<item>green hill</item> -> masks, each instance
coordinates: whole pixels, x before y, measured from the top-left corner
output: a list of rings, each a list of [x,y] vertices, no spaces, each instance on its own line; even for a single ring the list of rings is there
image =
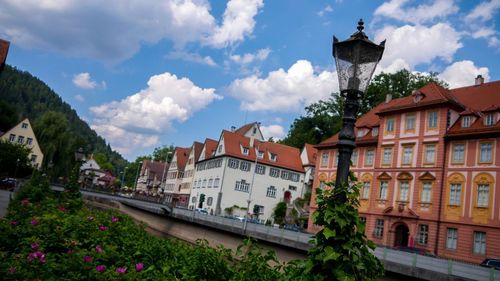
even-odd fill
[[[88,153],[103,153],[109,162],[113,165],[115,174],[124,168],[127,162],[122,156],[111,148],[102,137],[98,136],[96,132],[90,128],[88,124],[79,117],[74,109],[68,104],[44,82],[25,71],[21,71],[6,64],[5,70],[0,74],[0,131],[5,131],[19,122],[27,116],[32,123],[36,134],[45,157],[43,165],[44,169],[51,160],[54,164],[53,171],[54,175],[67,175],[74,160],[73,154],[80,146]]]

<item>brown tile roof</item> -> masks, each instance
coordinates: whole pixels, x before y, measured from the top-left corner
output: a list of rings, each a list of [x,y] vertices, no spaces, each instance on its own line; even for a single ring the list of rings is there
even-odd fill
[[[174,153],[176,154],[177,162],[177,170],[180,171],[184,171],[189,155],[191,149],[189,146],[188,148],[176,147]]]
[[[272,142],[262,142],[258,140],[254,140],[254,147],[258,147],[260,151],[264,152],[264,158],[256,160],[260,163],[287,169],[299,172],[304,172],[304,171],[300,157],[300,149]],[[256,158],[256,149],[250,148],[250,139],[238,133],[224,130],[222,134],[224,139],[225,155],[226,155],[254,162]],[[249,155],[243,155],[240,145],[249,149]],[[276,161],[271,161],[269,153],[276,154]]]
[[[153,178],[155,174],[158,177],[162,177],[164,171],[168,170],[168,162],[166,165],[165,162],[160,161],[144,160],[141,170],[141,175],[144,175],[146,169],[150,170],[149,171],[149,178]],[[167,167],[164,166],[167,165]]]
[[[196,142],[193,143],[192,150],[194,147],[195,151],[195,155],[194,155],[195,157],[194,162],[197,162],[201,154],[204,144],[199,142],[194,141]]]
[[[305,163],[305,165],[315,165],[317,154],[317,149],[311,144],[306,143],[304,147],[304,149],[306,149],[308,159],[308,163]]]
[[[216,149],[217,149],[218,141],[211,139],[207,138],[205,141],[205,159],[211,158],[215,153]]]

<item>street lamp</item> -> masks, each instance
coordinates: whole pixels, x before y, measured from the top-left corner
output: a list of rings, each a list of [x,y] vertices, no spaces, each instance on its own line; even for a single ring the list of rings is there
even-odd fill
[[[125,170],[121,172],[122,176],[121,183],[121,188],[123,188],[123,185],[125,177],[126,172],[128,168],[129,167],[125,167],[124,169]]]
[[[355,147],[355,139],[354,126],[359,106],[359,101],[365,93],[371,78],[377,65],[381,58],[384,50],[385,40],[378,45],[369,40],[363,31],[364,27],[363,19],[359,20],[357,30],[351,37],[344,41],[339,41],[334,35],[333,40],[333,48],[332,52],[336,62],[340,93],[345,98],[343,118],[343,125],[339,134],[338,149],[339,156],[336,181],[336,186],[341,187],[347,182],[348,178],[351,155]],[[343,203],[346,199],[346,194],[342,191],[340,199]]]
[[[256,149],[255,161],[255,165],[252,176],[252,179],[249,192],[248,199],[246,200],[247,204],[247,214],[245,217],[244,223],[243,226],[243,233],[246,233],[248,217],[249,210],[251,201],[253,201],[251,199],[254,183],[258,160],[260,149],[259,151],[260,146],[259,145]]]
[[[160,184],[162,193],[164,192],[166,183],[164,185],[164,177],[166,170],[168,162],[169,156],[173,154],[172,153],[171,151],[168,151],[167,154],[165,161],[164,167],[162,175],[161,183]]]

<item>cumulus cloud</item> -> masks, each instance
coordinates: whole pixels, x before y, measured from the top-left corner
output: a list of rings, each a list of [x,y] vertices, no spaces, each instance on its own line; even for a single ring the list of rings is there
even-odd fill
[[[261,126],[260,128],[265,139],[268,139],[272,137],[275,140],[279,140],[283,139],[286,135],[285,129],[282,126],[278,125],[270,125],[268,126]]]
[[[80,73],[73,76],[73,80],[72,81],[74,85],[80,88],[85,89],[95,89],[98,85],[98,83],[92,79],[89,73],[85,72],[84,73]]]
[[[444,80],[449,84],[450,88],[454,88],[473,85],[475,77],[478,75],[482,75],[485,79],[485,81],[489,81],[490,78],[489,73],[489,69],[486,67],[479,67],[475,66],[474,62],[467,60],[456,62],[447,67],[439,76],[439,78]]]
[[[447,23],[438,23],[432,26],[414,25],[416,26],[406,25],[400,27],[390,26],[386,26],[376,32],[375,38],[375,42],[379,42],[387,38],[386,46],[382,60],[380,64],[382,68],[390,66],[399,59],[398,65],[406,64],[410,69],[420,64],[427,64],[438,58],[450,63],[454,54],[463,46],[460,40],[462,35]]]
[[[492,0],[490,1],[486,1],[479,4],[465,17],[465,20],[470,22],[471,21],[479,20],[480,21],[486,21],[490,20],[500,7],[500,0]]]
[[[73,97],[78,101],[81,102],[85,101],[85,98],[81,95],[78,94]]]
[[[469,33],[472,38],[483,38],[487,39],[489,46],[495,48],[500,48],[500,41],[498,33],[495,29],[495,21],[493,20],[495,13],[497,13],[500,8],[500,0],[492,0],[478,4],[469,14],[465,16],[465,20],[466,26],[470,29]]]
[[[141,44],[146,43],[154,44],[163,39],[170,39],[178,49],[191,42],[201,42],[217,48],[228,46],[243,40],[252,33],[255,25],[254,17],[263,5],[262,0],[234,0],[228,1],[222,25],[218,25],[216,20],[210,13],[210,3],[206,0],[182,0],[160,1],[125,0],[110,0],[104,3],[98,0],[79,1],[75,0],[53,1],[30,1],[4,0],[0,12],[0,34],[15,44],[24,48],[38,48],[60,52],[70,56],[91,58],[106,62],[115,63],[132,57],[140,48]]]
[[[195,63],[202,64],[210,66],[217,66],[217,65],[213,59],[209,56],[201,56],[200,54],[196,53],[191,53],[180,51],[175,51],[168,53],[165,57],[168,59],[177,59]]]
[[[228,93],[241,101],[241,108],[245,110],[256,111],[269,111],[282,112],[299,111],[303,109],[304,105],[308,105],[321,99],[328,98],[331,93],[338,91],[338,79],[335,72],[324,71],[320,73],[315,73],[312,64],[306,60],[299,60],[287,70],[281,69],[270,72],[267,77],[261,78],[256,75],[252,75],[245,78],[234,80],[228,87]]]
[[[254,16],[258,13],[259,9],[263,7],[263,0],[230,0],[227,4],[223,17],[223,21],[221,26],[218,26],[214,29],[213,34],[206,39],[206,44],[219,48],[228,46],[244,39],[244,37],[250,35],[253,31],[255,24]]]
[[[413,7],[409,7],[410,0],[392,0],[382,4],[382,5],[378,7],[374,13],[375,16],[383,16],[399,20],[399,21],[415,23],[422,23],[434,20],[438,18],[443,18],[449,15],[456,13],[458,9],[453,0],[436,0],[432,1],[428,4],[423,4]]]
[[[272,49],[266,48],[258,50],[256,53],[246,53],[242,55],[237,55],[239,54],[232,55],[228,58],[232,61],[239,64],[249,64],[255,61],[262,61],[266,60]]]
[[[132,147],[139,144],[150,146],[154,145],[159,138],[159,134],[172,127],[173,121],[184,122],[196,112],[202,109],[215,100],[223,98],[215,93],[215,89],[210,88],[204,89],[197,86],[187,78],[180,78],[168,72],[150,77],[148,87],[135,94],[118,101],[114,101],[90,108],[95,117],[93,121],[92,127],[107,139],[115,147],[125,144]]]
[[[317,13],[318,16],[323,17],[325,14],[333,12],[333,10],[331,6],[330,5],[326,5],[323,9],[318,12]]]
[[[159,135],[154,135],[144,134],[128,131],[119,127],[109,124],[94,124],[90,126],[94,130],[100,135],[105,137],[108,142],[109,140],[113,148],[113,149],[124,155],[128,155],[133,154],[133,152],[142,148],[151,148],[159,143]]]

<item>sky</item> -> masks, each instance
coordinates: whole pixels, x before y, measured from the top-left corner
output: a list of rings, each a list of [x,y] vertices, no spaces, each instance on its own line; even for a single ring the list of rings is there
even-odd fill
[[[333,34],[342,41],[354,33],[359,19],[365,20],[365,33],[376,43],[386,40],[386,49],[375,73],[398,71],[403,68],[422,73],[435,72],[453,88],[471,85],[479,73],[488,81],[500,80],[500,15],[500,0],[479,1],[469,0],[314,0],[231,0],[227,1],[189,0],[85,0],[0,0],[0,37],[12,42],[6,62],[41,79],[75,109],[82,118],[117,151],[130,161],[138,156],[151,154],[155,147],[170,145],[189,147],[195,141],[203,141],[207,138],[218,139],[222,130],[252,122],[260,122],[265,138],[281,139],[285,137],[294,119],[304,114],[304,107],[338,92],[338,82],[331,47]]]

